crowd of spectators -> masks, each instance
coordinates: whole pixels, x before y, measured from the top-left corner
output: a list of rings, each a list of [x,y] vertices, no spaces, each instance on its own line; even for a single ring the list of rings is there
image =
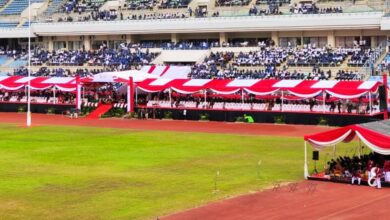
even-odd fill
[[[336,80],[362,80],[362,77],[358,71],[352,71],[342,70],[338,70],[335,77]]]
[[[266,48],[261,48],[257,51],[253,51],[248,53],[241,52],[237,54],[234,58],[233,63],[233,65],[240,66],[265,66],[267,65],[278,66],[286,60],[288,56],[288,51],[285,50],[281,48],[277,48],[265,47]]]
[[[207,7],[197,7],[194,9],[188,6],[190,0],[165,0],[160,3],[159,8],[183,8],[183,10],[165,12],[162,10],[151,10],[159,3],[155,0],[132,0],[115,9],[107,10],[101,10],[102,3],[95,3],[87,2],[84,0],[80,1],[76,0],[70,0],[61,6],[60,12],[64,12],[64,15],[57,18],[57,22],[90,21],[101,21],[124,20],[148,20],[171,19],[180,19],[192,17],[220,17],[219,10],[215,10],[211,13],[208,12]],[[269,0],[258,0],[255,5],[251,6],[248,12],[249,16],[256,15],[279,15],[283,14],[279,9],[280,6],[289,1]],[[290,5],[290,12],[294,14],[313,14],[336,13],[342,13],[343,11],[342,7],[318,8],[315,3],[296,3]],[[216,0],[216,6],[240,6],[247,5],[251,2],[248,0]],[[150,10],[150,14],[145,12],[128,14],[122,10],[127,9],[134,10]],[[46,18],[46,22],[52,22],[53,18]],[[78,14],[78,16],[69,14],[72,12]],[[266,3],[265,7],[257,5]],[[188,11],[183,11],[186,7]]]
[[[258,7],[254,5],[255,6],[252,6],[249,10],[249,16],[253,16],[260,15],[258,16],[271,15],[282,15],[282,12],[277,9],[279,8],[272,9],[274,10],[270,9],[264,9],[258,8]]]
[[[32,70],[31,75],[37,77],[74,77],[76,76],[85,77],[94,75],[104,71],[114,71],[114,69],[97,69],[79,68],[75,70],[74,70],[67,68],[56,68],[52,69],[47,67],[40,67],[37,71],[33,71]],[[24,66],[14,69],[13,75],[22,76],[27,76],[28,74],[28,69]]]
[[[204,41],[181,41],[176,43],[170,42],[160,44],[161,48],[166,49],[186,50],[203,49],[208,49],[213,45],[214,45],[219,42],[217,41],[210,42]]]
[[[158,41],[142,41],[137,44],[132,45],[137,46],[143,48],[152,48],[175,49],[208,49],[214,47],[264,47],[268,46],[273,45],[272,40],[262,41],[256,39],[244,40],[238,39],[232,40],[228,42],[222,42],[221,45],[217,39],[211,39],[207,40],[185,41],[180,41],[176,43],[168,40]]]
[[[98,11],[99,9],[102,5],[101,3],[88,3],[84,0],[80,1],[74,0],[69,0],[69,1],[62,5],[60,11],[64,13],[68,14],[72,12],[81,14],[82,13],[87,11],[88,10]]]
[[[326,80],[332,78],[332,71],[325,71],[320,68],[338,66],[345,61],[348,56],[365,51],[360,48],[335,48],[337,49],[308,47],[300,48],[286,48],[270,47],[263,45],[259,50],[246,53],[242,52],[236,53],[212,53],[201,63],[192,66],[191,77],[194,78],[241,78],[245,79],[249,78],[260,79],[307,79]],[[335,76],[336,80],[361,80],[362,78],[358,71],[339,70]],[[313,67],[312,71],[289,71],[288,68],[297,66]],[[256,66],[262,67],[260,69],[252,69]],[[251,67],[247,70],[244,70],[243,67]]]
[[[127,70],[131,68],[131,66],[137,66],[149,64],[157,55],[156,53],[150,53],[147,49],[145,53],[139,49],[135,49],[135,51],[131,52],[132,45],[125,43],[123,43],[119,49],[109,49],[103,44],[99,50],[90,51],[80,50],[68,51],[62,50],[54,51],[50,52],[46,50],[34,50],[31,60],[33,65],[41,65],[45,63],[48,65],[57,66],[61,66],[65,65],[72,66],[81,66],[85,64],[92,66],[97,66],[112,67],[118,70]]]
[[[290,12],[294,14],[318,14],[337,13],[342,13],[343,11],[342,7],[334,7],[322,8],[318,8],[315,3],[296,3],[292,5],[290,5]]]
[[[159,4],[159,8],[186,8],[191,1],[192,0],[162,0],[160,6]]]
[[[99,20],[105,20],[103,21],[112,20],[116,20],[118,16],[118,12],[115,10],[102,10],[98,11],[93,11],[91,12],[91,16],[92,20],[96,21]]]
[[[191,78],[200,79],[213,79],[211,78],[220,79],[275,79],[282,80],[280,79],[303,80],[326,80],[330,79],[331,75],[330,71],[324,72],[326,71],[320,70],[317,72],[312,71],[307,72],[300,70],[295,70],[291,71],[287,70],[277,70],[273,68],[257,69],[239,69],[235,67],[230,66],[225,68],[219,68],[214,64],[210,64],[202,63],[202,64],[193,65],[190,75]]]
[[[356,50],[351,54],[351,58],[348,62],[348,65],[351,66],[363,66],[368,59],[369,59],[373,52],[373,50],[369,49],[364,50],[362,49],[358,50]]]
[[[249,15],[281,15],[282,13],[279,9],[279,7],[283,5],[283,3],[286,3],[290,1],[288,0],[284,0],[286,1],[280,0],[257,0],[255,5],[252,6],[249,11]],[[265,4],[268,6],[267,9],[260,9],[255,6],[260,4]]]
[[[287,53],[291,55],[290,56],[287,62],[289,66],[311,66],[315,65],[326,66],[337,66],[341,64],[346,58],[350,54],[354,51],[360,49],[353,49],[339,48],[335,49],[327,48],[318,48],[314,46],[306,46],[306,45],[302,48],[289,48]]]
[[[234,79],[304,79],[325,80],[333,78],[337,80],[362,80],[363,76],[357,70],[346,70],[340,69],[332,78],[332,73],[322,69],[328,67],[339,66],[349,55],[351,58],[347,64],[356,63],[358,59],[361,64],[370,56],[372,50],[364,50],[360,48],[338,48],[334,49],[326,48],[316,48],[313,46],[306,46],[302,48],[291,47],[285,48],[268,46],[263,42],[256,51],[246,52],[212,52],[200,63],[191,65],[191,72],[189,77],[198,79],[205,78]],[[137,44],[125,43],[121,43],[117,49],[110,49],[103,43],[99,49],[87,51],[82,49],[76,50],[66,50],[48,51],[37,48],[32,51],[31,64],[35,66],[45,65],[54,67],[54,69],[45,67],[31,74],[38,76],[68,76],[93,74],[98,73],[95,71],[91,73],[87,69],[99,66],[99,69],[104,69],[107,71],[117,71],[133,69],[138,69],[145,65],[149,65],[159,53],[150,53],[148,49],[142,49],[140,48],[158,47],[175,50],[186,49],[207,49],[218,44],[218,42],[196,41],[182,41],[177,43],[145,41]],[[0,48],[0,54],[5,54],[15,59],[22,59],[27,60],[27,54],[21,50],[5,50]],[[14,75],[27,75],[27,68],[23,67],[15,67]],[[82,66],[91,66],[84,71],[79,70],[75,72],[68,70],[63,66],[77,66],[83,69]],[[291,67],[301,67],[312,67],[311,71],[306,70],[288,69]],[[62,68],[57,68],[57,66],[62,66]]]
[[[142,14],[134,14],[127,17],[128,20],[153,20],[168,19],[187,18],[188,18],[188,14],[184,13],[177,12],[167,13],[160,13],[154,12],[156,13]]]
[[[249,4],[250,2],[250,0],[217,0],[216,2],[216,6],[244,6]]]
[[[128,2],[124,5],[130,10],[138,10],[153,9],[154,6],[156,6],[157,2],[156,0],[128,0]]]
[[[115,10],[94,10],[87,14],[81,14],[75,18],[69,15],[65,15],[61,17],[58,18],[58,22],[71,22],[76,21],[80,22],[91,21],[108,21],[117,20],[118,16],[118,12]],[[123,14],[121,13],[119,14],[122,20],[123,20]]]

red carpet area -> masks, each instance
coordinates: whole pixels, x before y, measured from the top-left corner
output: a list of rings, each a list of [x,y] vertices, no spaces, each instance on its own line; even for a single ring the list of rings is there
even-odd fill
[[[87,118],[92,119],[96,119],[100,118],[100,116],[109,111],[112,107],[112,105],[110,104],[102,104],[100,105],[93,111],[87,116]]]

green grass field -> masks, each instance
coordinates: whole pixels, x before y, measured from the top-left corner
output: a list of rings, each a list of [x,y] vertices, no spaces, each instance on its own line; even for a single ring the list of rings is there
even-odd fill
[[[224,198],[259,190],[269,186],[276,181],[288,181],[301,180],[303,176],[303,142],[301,138],[241,136],[237,135],[122,130],[114,129],[71,127],[44,127],[22,128],[11,125],[0,125],[0,219],[150,219]],[[214,193],[216,171],[220,172],[217,182],[218,193]]]

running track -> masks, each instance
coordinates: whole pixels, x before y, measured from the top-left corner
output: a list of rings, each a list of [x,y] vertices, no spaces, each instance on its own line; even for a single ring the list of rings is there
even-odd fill
[[[164,220],[251,220],[274,219],[300,219],[298,220],[313,219],[325,220],[334,219],[360,219],[364,220],[371,219],[389,219],[390,214],[390,210],[387,203],[390,199],[390,188],[377,189],[366,186],[359,186],[346,184],[311,181],[299,182],[295,191],[291,190],[293,187],[288,186],[282,187],[277,190],[270,189],[259,193],[246,195],[209,204],[205,206],[189,210],[166,217],[162,218]]]
[[[157,130],[172,131],[195,132],[223,133],[232,134],[257,135],[267,135],[301,137],[306,134],[310,134],[325,131],[330,129],[329,127],[298,125],[286,125],[264,124],[251,124],[237,123],[215,122],[184,121],[170,120],[139,120],[117,119],[104,119],[96,120],[83,118],[71,119],[61,115],[33,114],[32,117],[32,126],[50,125],[81,126],[106,127],[109,128],[120,128],[140,130]],[[22,126],[25,125],[26,119],[26,114],[16,113],[0,113],[0,123],[14,123]]]

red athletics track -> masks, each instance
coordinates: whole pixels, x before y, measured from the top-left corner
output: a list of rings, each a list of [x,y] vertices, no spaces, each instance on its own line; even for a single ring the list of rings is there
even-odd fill
[[[164,220],[251,220],[274,219],[320,219],[324,220],[335,219],[389,219],[390,213],[389,205],[387,203],[390,199],[390,188],[377,189],[366,186],[359,186],[346,184],[312,181],[299,182],[296,191],[291,191],[292,187],[288,186],[282,187],[277,190],[270,189],[259,193],[241,196],[231,199],[220,201],[162,218]]]
[[[165,130],[174,131],[197,132],[220,133],[254,135],[269,135],[286,136],[303,137],[303,135],[310,133],[310,134],[320,132],[331,129],[332,128],[318,126],[296,125],[285,125],[263,124],[225,123],[227,122],[209,122],[189,121],[167,120],[138,120],[116,119],[104,119],[96,120],[83,118],[73,119],[60,115],[34,114],[32,116],[32,126],[49,125],[85,126],[116,128],[123,128],[141,130]],[[26,121],[26,114],[20,113],[0,113],[0,123],[15,123],[21,125],[25,125]]]

